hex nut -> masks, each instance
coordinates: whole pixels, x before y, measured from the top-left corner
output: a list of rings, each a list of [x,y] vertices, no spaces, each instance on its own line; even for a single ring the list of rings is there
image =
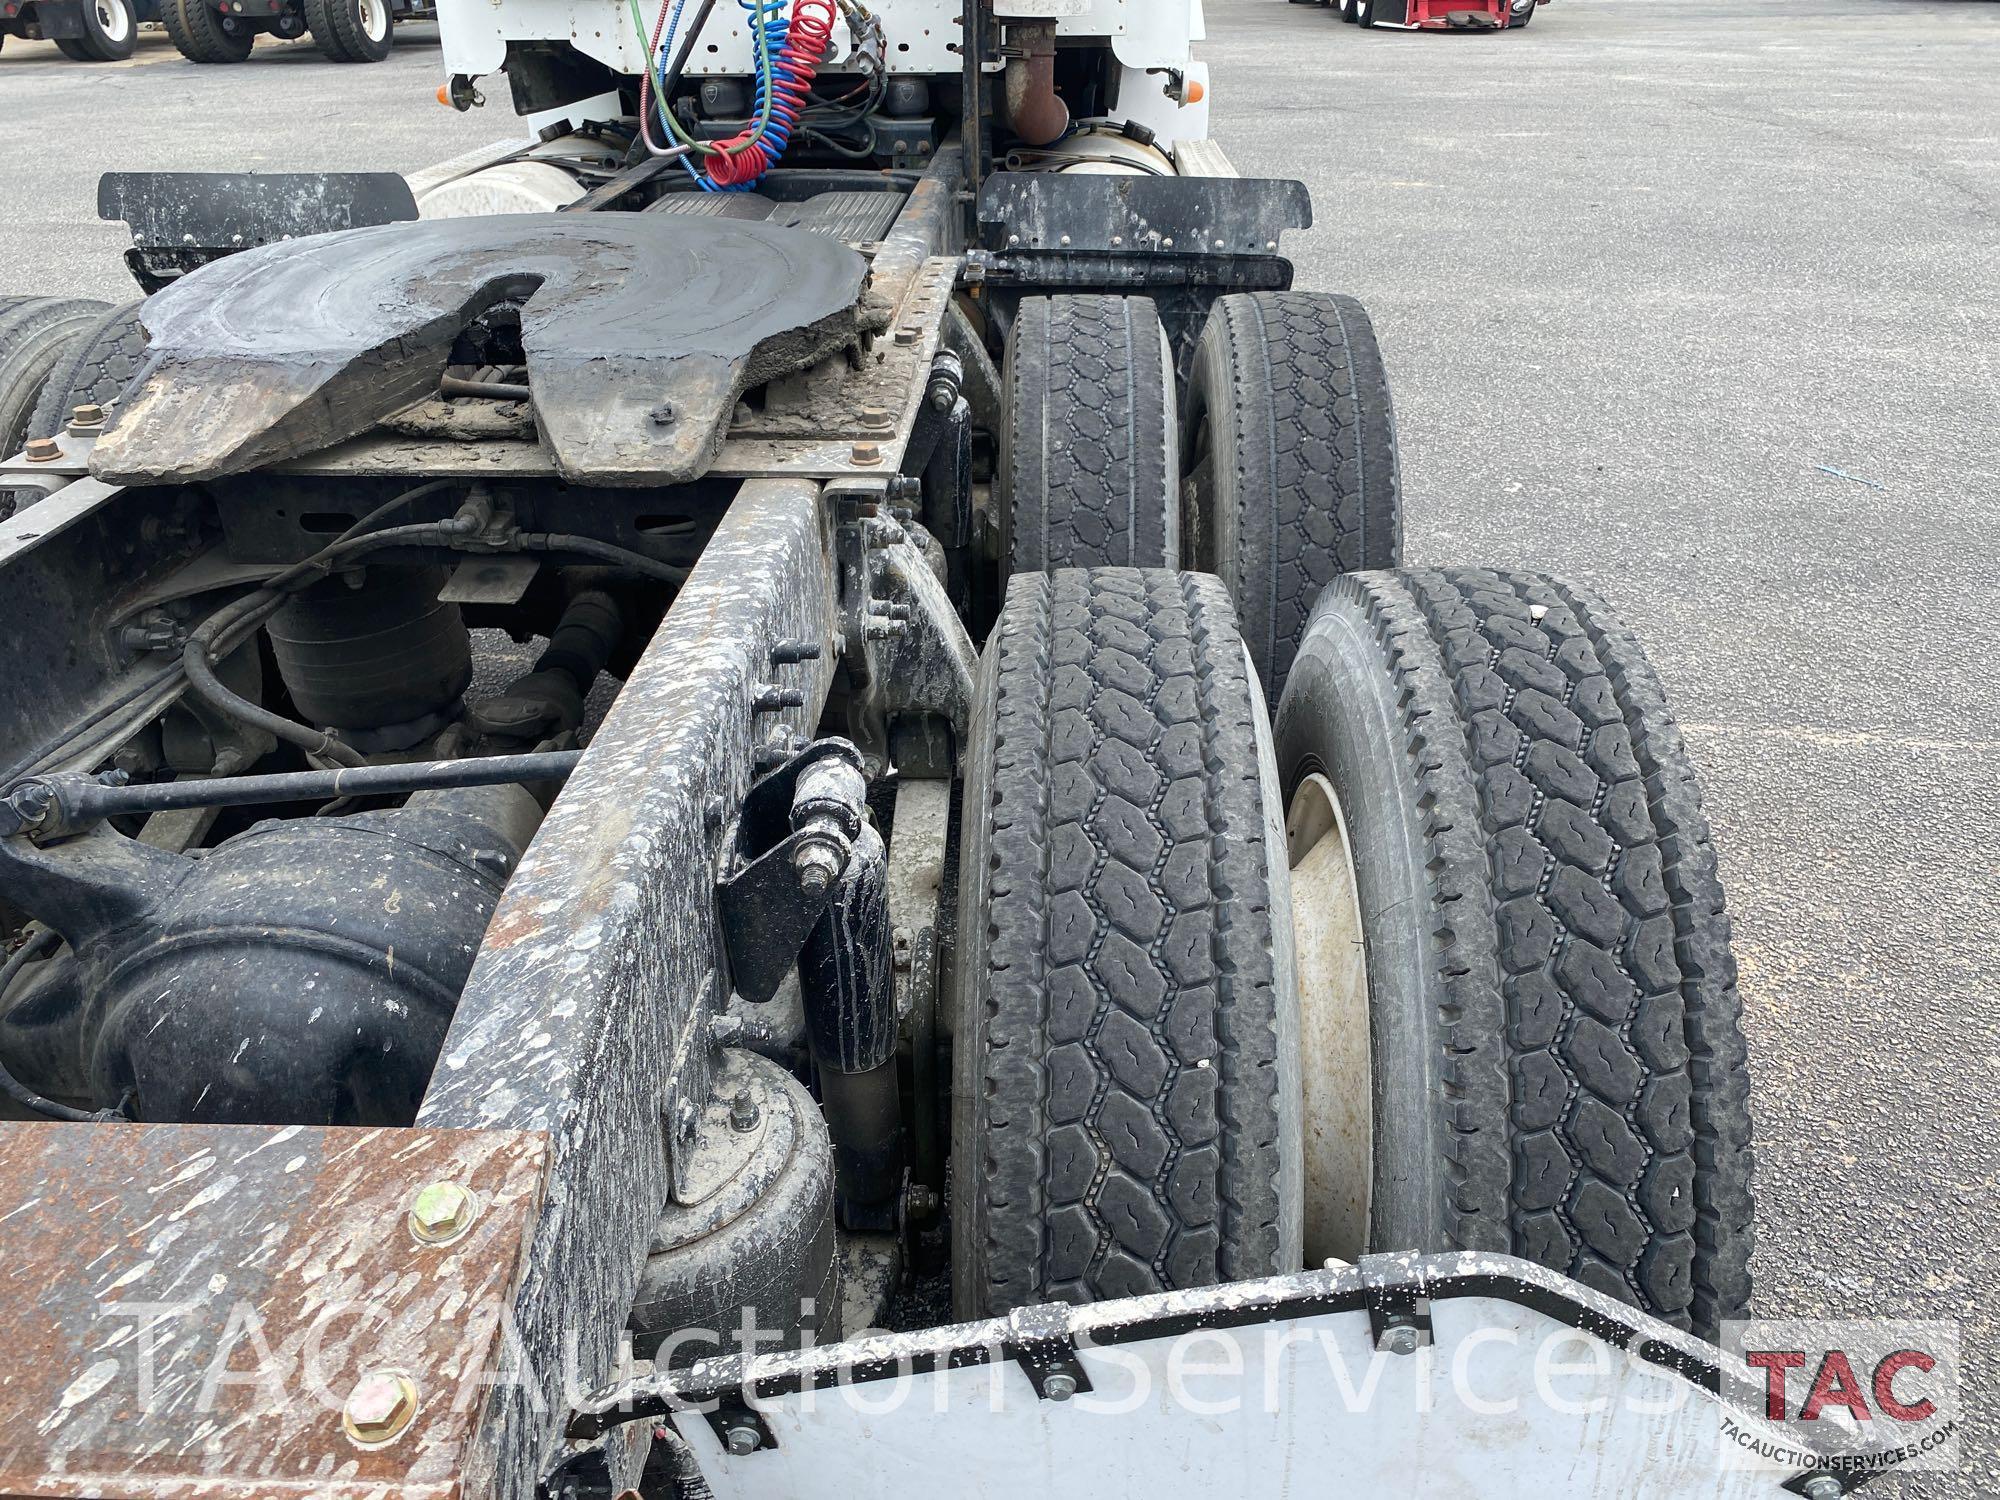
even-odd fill
[[[866,428],[879,430],[891,427],[893,423],[893,415],[888,408],[878,405],[866,405],[859,409],[859,423]]]
[[[432,1182],[419,1190],[412,1201],[408,1216],[409,1229],[414,1238],[425,1245],[442,1245],[456,1240],[468,1231],[477,1216],[478,1206],[470,1191],[455,1181]]]
[[[859,442],[852,445],[851,462],[858,466],[875,466],[881,463],[882,457],[879,445],[873,442]]]
[[[1380,1346],[1384,1351],[1397,1356],[1412,1356],[1419,1349],[1420,1341],[1417,1329],[1408,1325],[1397,1325],[1386,1330]]]
[[[762,1441],[761,1436],[755,1427],[747,1423],[733,1423],[725,1429],[724,1444],[727,1452],[733,1456],[745,1456],[758,1450]]]
[[[362,1446],[376,1447],[392,1441],[408,1428],[417,1411],[419,1394],[413,1379],[398,1371],[377,1370],[364,1374],[354,1387],[343,1407],[342,1418],[344,1429],[351,1440]]]
[[[1043,1394],[1046,1399],[1056,1402],[1066,1402],[1076,1395],[1078,1387],[1075,1378],[1067,1373],[1057,1372],[1046,1376],[1043,1385]]]
[[[71,429],[96,429],[104,424],[106,415],[102,406],[96,403],[79,403],[72,408],[69,425]]]
[[[29,439],[24,449],[27,459],[32,462],[49,462],[61,458],[62,454],[60,444],[52,437]]]
[[[1812,1477],[1805,1482],[1802,1491],[1807,1500],[1840,1500],[1845,1492],[1840,1480],[1833,1475],[1821,1474]]]

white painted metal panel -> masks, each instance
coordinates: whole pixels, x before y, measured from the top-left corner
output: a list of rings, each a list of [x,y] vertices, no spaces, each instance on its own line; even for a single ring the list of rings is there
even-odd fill
[[[778,1446],[731,1457],[702,1416],[676,1418],[718,1500],[850,1500],[857,1495],[949,1494],[966,1500],[1263,1495],[1371,1500],[1552,1500],[1784,1500],[1774,1476],[1722,1468],[1719,1401],[1673,1373],[1635,1359],[1540,1313],[1497,1298],[1468,1298],[1433,1304],[1434,1347],[1401,1357],[1374,1350],[1366,1311],[1333,1313],[1192,1336],[1190,1342],[1160,1339],[1077,1353],[1095,1389],[1065,1403],[1039,1400],[1019,1364],[1009,1362],[781,1397],[760,1408]],[[1537,1359],[1559,1371],[1587,1364],[1598,1351],[1607,1373],[1546,1374],[1541,1383],[1569,1409],[1557,1410],[1537,1395]]]
[[[636,76],[644,66],[645,47],[634,24],[629,0],[438,0],[445,69],[452,74],[484,75],[496,72],[504,59],[507,40],[561,40],[620,73]],[[1110,37],[1119,60],[1132,67],[1185,66],[1191,33],[1200,23],[1195,0],[1087,0],[1057,22],[1060,35]],[[961,31],[959,0],[885,0],[877,7],[885,27],[890,72],[933,75],[958,73],[961,59],[952,49]],[[753,50],[744,10],[732,0],[722,0],[703,30],[689,64],[690,74],[744,76],[752,72]],[[836,21],[834,57],[823,67],[836,69],[853,54],[853,39],[844,18]],[[641,25],[650,39],[658,17],[658,0],[640,0]],[[683,24],[693,18],[695,0],[687,0]]]

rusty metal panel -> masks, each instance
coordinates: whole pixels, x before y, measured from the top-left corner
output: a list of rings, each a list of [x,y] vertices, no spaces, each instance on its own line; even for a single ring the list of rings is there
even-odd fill
[[[541,1208],[547,1137],[531,1132],[181,1125],[0,1123],[0,1294],[7,1356],[0,1370],[0,1497],[92,1497],[96,1500],[229,1500],[252,1496],[380,1497],[385,1500],[458,1497],[472,1434],[506,1362],[500,1357],[503,1319],[523,1272],[530,1231]],[[415,1392],[414,1414],[392,1440],[369,1448],[348,1435],[343,1408],[365,1374],[396,1371]],[[411,1217],[419,1190],[436,1183],[457,1183],[471,1204],[426,1244]]]

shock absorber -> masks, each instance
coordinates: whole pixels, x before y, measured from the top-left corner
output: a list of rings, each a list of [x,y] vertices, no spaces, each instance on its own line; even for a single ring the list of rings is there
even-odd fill
[[[796,0],[788,23],[782,0],[738,0],[748,14],[752,28],[763,32],[771,61],[768,76],[760,66],[753,115],[761,120],[769,100],[769,117],[760,134],[757,126],[719,144],[719,151],[709,156],[703,186],[713,190],[737,190],[750,188],[781,157],[809,99],[816,72],[831,44],[835,10],[833,0]]]

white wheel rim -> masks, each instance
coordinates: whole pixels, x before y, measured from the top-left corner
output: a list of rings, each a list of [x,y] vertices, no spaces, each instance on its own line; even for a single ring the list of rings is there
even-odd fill
[[[1347,824],[1331,783],[1314,773],[1294,793],[1286,819],[1300,1021],[1305,1183],[1304,1240],[1308,1266],[1332,1259],[1353,1262],[1367,1251],[1372,1194],[1373,1102],[1372,1056],[1364,933]]]
[[[121,0],[94,0],[94,8],[103,36],[112,43],[122,43],[130,33],[132,19]]]
[[[370,39],[379,42],[385,38],[388,24],[388,11],[384,0],[359,0],[362,28]]]

